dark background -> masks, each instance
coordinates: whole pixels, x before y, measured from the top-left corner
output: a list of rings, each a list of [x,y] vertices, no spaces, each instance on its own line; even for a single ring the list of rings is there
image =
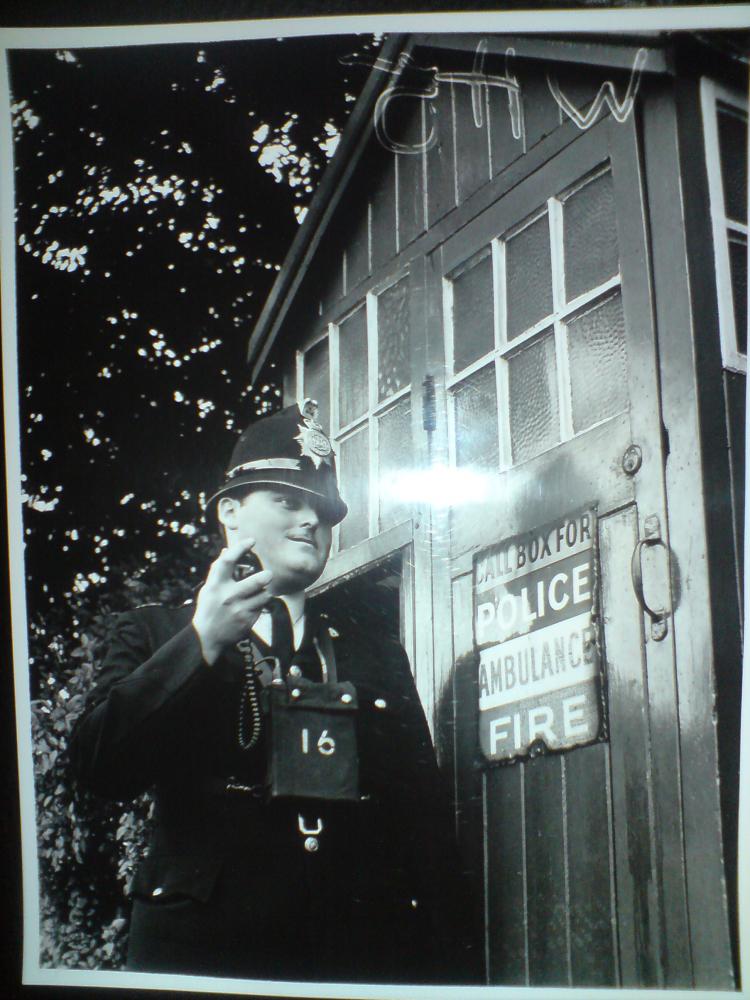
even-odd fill
[[[52,0],[35,0],[33,7],[14,1],[9,12],[2,16],[5,26],[37,26],[158,23],[259,18],[424,12],[482,11],[544,9],[560,9],[561,5],[557,0],[544,0],[534,3],[517,0],[507,0],[501,5],[494,0],[474,0],[470,3],[462,3],[458,0],[412,0],[408,3],[398,0],[364,0],[354,3],[349,0],[214,0],[192,0],[187,4],[179,0],[159,0],[158,6],[148,0],[79,0],[63,5]],[[564,5],[565,9],[614,7],[707,6],[693,0],[668,1],[621,0],[617,3],[606,0],[569,0]]]

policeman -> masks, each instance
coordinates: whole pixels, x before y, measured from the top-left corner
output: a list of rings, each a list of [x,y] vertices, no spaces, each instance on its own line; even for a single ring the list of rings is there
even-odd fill
[[[152,605],[119,616],[94,689],[72,738],[72,757],[80,782],[103,795],[124,800],[151,788],[155,805],[152,842],[135,875],[127,965],[131,970],[310,981],[461,982],[471,978],[474,960],[451,831],[452,826],[424,717],[403,648],[389,638],[353,627],[337,633],[306,607],[305,590],[323,573],[334,527],[348,512],[337,490],[334,454],[310,400],[251,425],[237,441],[224,482],[209,502],[225,533],[226,547],[213,564],[195,602],[176,609]]]

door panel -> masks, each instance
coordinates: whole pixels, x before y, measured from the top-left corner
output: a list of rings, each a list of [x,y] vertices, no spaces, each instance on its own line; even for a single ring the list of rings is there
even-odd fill
[[[654,789],[650,780],[651,764],[646,665],[643,653],[641,612],[631,591],[624,586],[630,579],[630,557],[637,540],[637,520],[635,508],[631,507],[600,521],[600,553],[602,565],[602,621],[606,648],[613,797],[612,808],[615,831],[615,874],[618,904],[618,934],[623,986],[661,986],[658,964],[659,920],[658,887],[655,880],[656,832],[654,818]]]
[[[556,755],[536,757],[524,765],[523,808],[525,832],[527,936],[530,986],[569,984],[568,955],[569,913],[566,903],[566,837],[563,801],[564,787],[561,778],[562,757]]]
[[[559,444],[553,451],[530,460],[519,467],[481,480],[479,486],[484,492],[484,497],[451,509],[450,538],[450,557],[455,560],[486,545],[489,538],[498,540],[535,526],[550,523],[562,512],[585,506],[596,498],[601,509],[614,509],[633,501],[634,483],[622,470],[622,457],[631,443],[631,430],[628,414],[623,414],[585,434],[585,447],[576,439]],[[602,476],[602,468],[610,473],[605,481]]]
[[[613,833],[610,788],[610,761],[608,744],[602,743],[579,749],[562,757],[566,793],[567,855],[569,896],[570,950],[570,980],[577,985],[591,987],[620,983],[616,942],[616,897],[612,863],[613,855]]]
[[[505,984],[604,986],[618,982],[616,943],[614,933],[615,897],[612,870],[612,823],[608,797],[609,757],[606,744],[596,744],[564,756],[542,757],[514,766],[496,767],[487,773],[484,793],[487,836],[487,894],[489,980]]]
[[[488,982],[501,982],[505,985],[528,985],[527,938],[528,929],[524,813],[524,770],[523,765],[513,768],[499,768],[486,774],[483,789],[487,831],[486,866],[487,888],[487,935]]]

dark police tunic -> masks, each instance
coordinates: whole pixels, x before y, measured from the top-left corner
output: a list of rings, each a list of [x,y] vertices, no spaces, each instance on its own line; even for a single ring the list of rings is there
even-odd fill
[[[149,850],[134,878],[128,967],[134,970],[315,981],[460,982],[472,977],[471,939],[459,887],[450,818],[423,713],[403,648],[368,633],[334,637],[338,679],[356,685],[360,705],[357,717],[361,802],[329,803],[307,800],[268,803],[262,791],[265,772],[265,744],[241,751],[237,734],[244,661],[234,649],[210,667],[203,661],[190,606],[176,609],[150,605],[119,617],[88,707],[73,733],[72,756],[80,781],[109,798],[128,799],[151,787],[155,795],[155,823]],[[313,636],[324,624],[308,613],[299,663],[310,657]],[[304,840],[322,824],[315,851]]]

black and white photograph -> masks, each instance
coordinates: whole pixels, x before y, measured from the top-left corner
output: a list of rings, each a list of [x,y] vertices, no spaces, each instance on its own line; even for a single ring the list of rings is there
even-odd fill
[[[746,439],[749,6],[602,8],[570,11],[505,11],[2,29],[3,78],[0,122],[3,376],[12,659],[5,696],[14,699],[17,798],[5,805],[19,846],[18,982],[33,987],[185,991],[292,997],[535,997],[745,995],[749,878],[743,666]]]

